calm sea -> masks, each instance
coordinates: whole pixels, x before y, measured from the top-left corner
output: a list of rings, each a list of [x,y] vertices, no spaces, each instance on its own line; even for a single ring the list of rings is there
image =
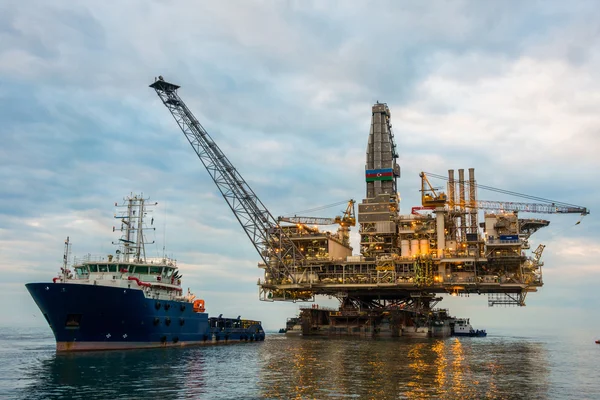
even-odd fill
[[[581,340],[576,335],[523,337],[491,334],[486,338],[450,338],[442,340],[389,339],[385,340],[302,338],[288,338],[279,334],[269,334],[265,342],[213,347],[198,347],[57,355],[54,350],[54,342],[48,328],[24,329],[0,328],[0,399],[7,399],[238,399],[590,399],[600,399],[600,347],[588,338]]]

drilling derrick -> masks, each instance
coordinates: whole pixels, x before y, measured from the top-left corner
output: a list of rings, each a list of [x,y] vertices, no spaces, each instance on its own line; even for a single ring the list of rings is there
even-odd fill
[[[423,289],[433,283],[431,260],[420,259],[429,250],[429,238],[425,228],[422,232],[413,232],[415,214],[403,217],[399,213],[399,197],[397,193],[397,179],[400,175],[400,168],[396,161],[398,157],[392,131],[391,114],[387,104],[378,102],[372,106],[372,117],[367,148],[365,174],[366,188],[366,197],[359,206],[358,220],[360,224],[361,250],[364,261],[370,261],[373,274],[378,285],[378,289],[369,291],[349,290],[343,302],[351,313],[350,303],[360,309],[367,309],[378,321],[385,310],[390,311],[400,307],[418,312],[426,312],[440,299]],[[404,277],[410,272],[414,274],[412,281],[416,290],[403,290]],[[402,232],[411,232],[410,240],[399,240]],[[430,220],[425,226],[429,228]],[[409,247],[412,242],[412,253]]]
[[[365,257],[380,256],[391,256],[398,253],[396,242],[396,221],[399,209],[399,201],[397,193],[397,179],[400,175],[400,169],[396,161],[398,157],[391,128],[390,112],[386,103],[376,103],[372,108],[372,118],[367,148],[365,174],[366,186],[366,197],[359,206],[359,221],[361,228],[361,252]]]

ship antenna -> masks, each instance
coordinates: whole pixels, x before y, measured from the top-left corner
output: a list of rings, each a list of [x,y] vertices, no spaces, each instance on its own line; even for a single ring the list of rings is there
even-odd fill
[[[112,244],[120,244],[123,248],[124,262],[129,262],[132,255],[134,262],[146,263],[146,259],[145,244],[152,244],[156,241],[148,242],[145,241],[144,230],[153,229],[145,226],[144,219],[148,213],[152,213],[150,207],[156,206],[158,203],[147,204],[145,199],[142,194],[138,195],[132,194],[124,199],[124,204],[120,206],[115,202],[115,207],[126,207],[126,211],[119,212],[115,217],[121,220],[121,226],[120,230],[123,234],[119,241]]]
[[[67,276],[67,268],[68,262],[70,245],[69,238],[68,235],[65,241],[65,247],[63,259],[63,281],[66,280]]]
[[[163,225],[163,259],[166,259],[166,229],[167,211],[167,205],[165,201],[165,215]]]

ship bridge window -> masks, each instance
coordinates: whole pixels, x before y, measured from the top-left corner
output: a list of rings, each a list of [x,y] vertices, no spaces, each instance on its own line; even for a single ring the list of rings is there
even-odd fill
[[[149,267],[147,266],[135,266],[134,273],[137,274],[148,274],[149,270]]]
[[[94,264],[90,264],[89,266],[90,272],[98,272],[98,265]]]
[[[87,267],[76,267],[75,270],[77,276],[79,277],[90,274],[89,273]]]
[[[150,274],[161,274],[162,270],[162,267],[150,267]]]
[[[117,265],[113,264],[111,265],[109,265],[109,272],[117,272]]]
[[[173,274],[174,270],[173,268],[168,268],[165,270],[165,274],[166,278],[170,278]]]
[[[99,272],[108,272],[108,265],[100,265],[98,266]]]

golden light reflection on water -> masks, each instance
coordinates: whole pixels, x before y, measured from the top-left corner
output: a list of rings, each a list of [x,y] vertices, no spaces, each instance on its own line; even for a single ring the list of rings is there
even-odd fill
[[[496,382],[495,384],[496,377],[500,369],[495,361],[490,361],[487,365],[487,369],[489,370],[488,379],[488,389],[486,394],[486,398],[494,398],[497,393]]]
[[[370,370],[373,377],[371,384],[367,386],[367,397],[370,399],[375,399],[380,398],[385,395],[388,371],[387,370],[387,365],[385,361],[381,359],[381,355],[377,352],[374,356],[374,360],[368,362],[368,370]]]
[[[526,351],[517,351],[503,344],[497,345],[487,341],[463,340],[452,338],[436,340],[404,339],[373,340],[330,338],[281,338],[276,343],[278,356],[273,356],[273,347],[265,346],[260,349],[265,352],[259,381],[261,385],[261,398],[321,399],[326,398],[389,399],[496,399],[511,398],[510,393],[513,388],[508,385],[512,376],[522,377],[521,369],[511,369],[510,365],[522,365],[543,375],[547,372],[544,367],[533,363],[529,358],[544,358],[534,346],[526,346]],[[533,385],[520,388],[518,398],[544,398],[539,392],[541,388]]]
[[[465,362],[465,356],[463,347],[461,341],[455,337],[450,347],[452,356],[451,368],[452,384],[450,389],[452,393],[459,397],[469,398],[473,394],[472,386],[478,384],[471,379],[471,373],[469,367]]]
[[[419,398],[422,396],[423,382],[427,373],[428,366],[424,359],[424,355],[423,353],[426,349],[426,343],[418,343],[408,349],[408,357],[410,361],[408,366],[412,371],[411,379],[407,383],[408,389],[404,394],[408,399]]]
[[[436,371],[435,382],[437,386],[440,390],[446,385],[447,375],[446,371],[447,365],[447,358],[445,354],[446,350],[446,341],[438,340],[433,344],[432,349],[436,355],[435,362]]]

